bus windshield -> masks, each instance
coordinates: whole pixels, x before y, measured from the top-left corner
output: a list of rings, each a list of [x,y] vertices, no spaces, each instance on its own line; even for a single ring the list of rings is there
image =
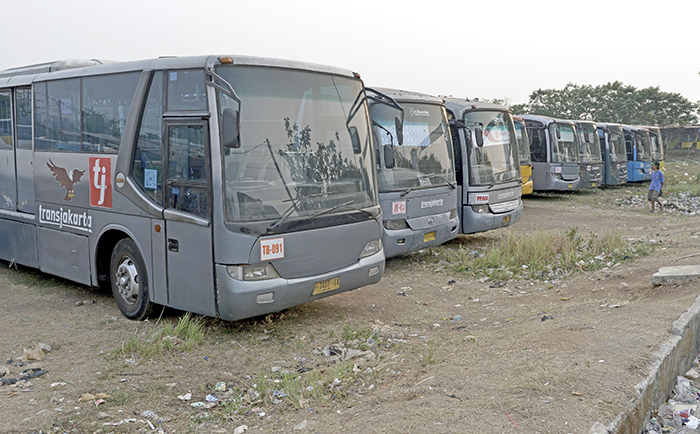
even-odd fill
[[[621,126],[609,126],[609,143],[611,158],[611,162],[622,162],[627,160],[626,151],[624,137],[623,132]]]
[[[470,135],[471,145],[468,150],[469,154],[469,165],[470,185],[476,185],[491,184],[516,180],[520,175],[520,168],[517,156],[517,145],[515,129],[510,113],[499,111],[474,111],[466,113],[464,121],[468,129],[464,132]],[[477,139],[477,130],[481,130],[481,134],[483,138],[483,146],[479,146]]]
[[[525,126],[524,121],[514,121],[515,132],[518,144],[519,164],[522,166],[531,164],[531,158],[529,146],[529,139],[526,127]]]
[[[660,133],[656,131],[650,130],[650,138],[652,158],[655,161],[663,160],[664,158],[663,146],[662,145]]]
[[[576,125],[580,147],[580,163],[585,164],[593,164],[600,163],[602,160],[601,151],[598,138],[597,131],[595,124],[587,123],[580,123]]]
[[[651,147],[651,141],[650,136],[648,130],[639,130],[636,132],[637,142],[637,161],[644,161],[651,160],[652,156]]]
[[[328,216],[377,205],[378,201],[373,171],[373,157],[369,132],[369,120],[362,82],[358,79],[310,72],[251,66],[220,66],[216,72],[231,84],[240,101],[240,147],[224,148],[225,210],[226,220],[230,222],[250,222],[271,220],[271,226],[277,227],[285,221],[309,220],[321,215]],[[219,92],[219,114],[225,107],[237,105],[231,98]]]
[[[558,163],[575,163],[579,162],[579,158],[578,141],[576,136],[574,127],[572,125],[553,123],[549,125],[549,131],[551,142],[551,162]]]
[[[393,168],[386,168],[386,163],[379,166],[379,191],[387,191],[410,188],[419,182],[419,188],[446,184],[456,182],[455,178],[451,139],[449,127],[443,107],[431,104],[399,102],[404,109],[403,136],[403,144],[398,147],[396,142],[395,109],[382,104],[374,104],[370,107],[372,119],[376,124],[374,130],[378,148],[393,145],[394,164]]]

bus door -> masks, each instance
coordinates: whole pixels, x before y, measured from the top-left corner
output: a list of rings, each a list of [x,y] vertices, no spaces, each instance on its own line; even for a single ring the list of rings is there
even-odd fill
[[[0,91],[0,209],[8,211],[16,211],[17,207],[17,198],[15,162],[15,149],[13,137],[12,106],[12,93],[10,89]]]
[[[172,307],[201,314],[216,316],[216,311],[211,214],[211,183],[209,147],[208,140],[209,134],[206,121],[202,120],[182,119],[184,120],[165,120],[166,160],[166,199],[164,215],[166,230],[166,251],[169,303]]]

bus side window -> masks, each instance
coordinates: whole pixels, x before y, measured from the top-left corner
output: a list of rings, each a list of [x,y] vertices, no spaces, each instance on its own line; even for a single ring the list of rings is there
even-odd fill
[[[136,183],[147,196],[157,204],[162,206],[163,202],[162,197],[163,158],[162,123],[162,86],[162,72],[157,72],[152,80],[141,122],[137,143],[132,160],[131,174]]]
[[[627,157],[628,161],[634,161],[634,151],[633,138],[632,134],[627,133],[626,132],[624,136],[625,138],[625,142]]]
[[[546,162],[546,154],[545,141],[543,135],[543,130],[536,128],[527,128],[530,142],[530,146],[531,160],[534,162]]]
[[[0,93],[0,149],[9,148],[10,150],[13,146],[12,134],[13,128],[12,129],[11,91],[4,91]]]
[[[455,164],[457,184],[462,186],[463,182],[462,154],[461,141],[459,135],[459,129],[450,125],[451,136],[454,150],[455,157]]]

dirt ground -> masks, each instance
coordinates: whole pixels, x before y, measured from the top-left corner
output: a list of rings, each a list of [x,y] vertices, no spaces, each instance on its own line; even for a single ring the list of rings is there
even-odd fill
[[[697,285],[652,287],[651,276],[660,266],[700,264],[700,239],[700,218],[673,211],[650,214],[648,202],[620,205],[622,199],[646,197],[646,185],[526,197],[522,221],[508,228],[460,238],[446,245],[389,261],[381,283],[260,318],[232,323],[204,318],[205,339],[189,350],[174,337],[174,349],[158,354],[119,350],[129,341],[146,341],[150,332],[179,318],[179,313],[167,311],[160,321],[134,322],[122,317],[110,294],[0,262],[0,351],[7,378],[19,378],[29,361],[22,361],[23,350],[39,343],[51,346],[44,359],[29,365],[47,372],[39,377],[0,387],[0,433],[106,432],[233,433],[248,432],[353,433],[587,433],[596,421],[608,425],[626,408],[661,344],[670,338],[671,323],[689,308],[698,295]],[[513,231],[565,231],[575,226],[582,235],[614,229],[629,239],[655,244],[654,253],[594,272],[579,273],[558,281],[510,280],[503,286],[461,273],[447,260],[460,249],[473,249]],[[700,162],[681,159],[666,162],[666,176],[700,173]],[[206,395],[219,399],[209,404]]]

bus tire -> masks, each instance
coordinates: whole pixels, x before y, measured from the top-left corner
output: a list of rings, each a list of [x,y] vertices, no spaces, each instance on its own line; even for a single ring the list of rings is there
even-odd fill
[[[135,243],[130,238],[124,238],[117,243],[113,251],[110,263],[110,278],[113,295],[120,310],[125,317],[137,321],[147,318],[153,310],[154,304],[150,301],[148,279],[145,264]]]

